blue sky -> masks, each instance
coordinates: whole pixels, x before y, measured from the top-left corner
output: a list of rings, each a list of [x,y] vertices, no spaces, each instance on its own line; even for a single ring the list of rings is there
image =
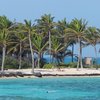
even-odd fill
[[[77,18],[83,18],[87,20],[89,25],[98,27],[99,29],[100,27],[100,0],[1,0],[0,3],[0,15],[6,15],[9,19],[14,20],[15,18],[18,22],[19,21],[23,22],[24,19],[28,19],[33,21],[38,18],[40,18],[40,16],[46,13],[47,14],[51,13],[50,14],[55,17],[55,21],[60,20],[66,17],[67,21],[72,21],[70,20],[76,17]],[[83,50],[83,56],[95,56],[93,48],[91,46],[89,49],[89,47]]]

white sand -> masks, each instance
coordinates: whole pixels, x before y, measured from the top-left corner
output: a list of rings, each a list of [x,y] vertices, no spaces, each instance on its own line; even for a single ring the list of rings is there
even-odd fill
[[[43,74],[53,74],[53,75],[57,74],[62,75],[67,74],[71,75],[69,74],[74,74],[78,75],[79,74],[84,74],[82,75],[87,74],[100,74],[100,69],[96,70],[97,69],[91,69],[85,68],[77,70],[76,68],[68,68],[64,69],[34,69],[34,72],[41,72]],[[7,70],[9,73],[9,71],[16,72],[17,71],[22,72],[27,74],[31,74],[32,69],[22,69],[18,70],[12,69]]]

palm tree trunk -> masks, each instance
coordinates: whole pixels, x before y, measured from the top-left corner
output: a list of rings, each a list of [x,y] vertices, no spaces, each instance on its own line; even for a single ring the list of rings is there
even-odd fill
[[[56,68],[58,63],[57,58],[57,53],[55,52],[56,63],[55,61],[56,65]]]
[[[77,69],[77,71],[79,67],[83,68],[82,59],[82,46],[81,41],[78,37],[79,49],[78,60]]]
[[[78,52],[78,58],[77,67],[77,71],[79,69],[80,63],[79,65],[80,61],[80,39],[78,38],[79,49]]]
[[[32,48],[32,44],[30,35],[30,31],[29,34],[29,43],[31,52],[32,62],[32,73],[34,73],[34,56]]]
[[[50,60],[49,65],[51,62],[51,34],[49,30],[49,50],[50,56]]]
[[[51,60],[54,65],[55,61],[54,63],[54,57],[52,52],[52,59]]]
[[[77,68],[78,71],[79,69],[79,59],[80,59],[78,55],[78,57]]]
[[[97,50],[95,45],[94,47],[95,51],[95,55],[96,65],[96,69],[98,69],[97,60]]]
[[[74,44],[72,44],[72,61],[73,63],[73,59],[74,49]]]
[[[38,68],[40,68],[40,53],[38,53]]]
[[[82,70],[83,68],[82,57],[82,44],[80,40],[80,64]]]
[[[22,52],[21,41],[20,43],[20,50],[19,61],[19,69],[21,69],[21,68],[22,56],[21,57]]]
[[[4,67],[5,57],[6,47],[5,44],[2,50],[2,62],[1,71],[3,72],[4,71]]]

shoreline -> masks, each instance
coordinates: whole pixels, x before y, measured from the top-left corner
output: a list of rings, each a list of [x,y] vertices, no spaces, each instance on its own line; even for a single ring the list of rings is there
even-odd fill
[[[96,75],[92,76],[44,76],[41,78],[100,78],[100,74],[99,76],[94,76]],[[5,79],[3,80],[8,79],[34,79],[39,77],[31,76],[33,77],[27,76],[28,77],[23,76],[25,77],[0,77],[0,81],[1,80]]]
[[[12,78],[29,78],[44,77],[100,77],[100,69],[96,70],[97,69],[92,69],[86,68],[77,70],[76,68],[65,68],[63,69],[34,69],[34,72],[37,74],[33,74],[31,71],[31,69],[22,69],[18,70],[14,69],[5,70],[3,74],[0,73],[0,79],[9,78],[7,79]]]

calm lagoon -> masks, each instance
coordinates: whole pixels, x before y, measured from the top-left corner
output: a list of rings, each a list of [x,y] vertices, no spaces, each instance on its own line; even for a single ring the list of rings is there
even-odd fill
[[[100,100],[100,77],[60,77],[58,78],[32,78],[14,79],[0,79],[0,100]]]

